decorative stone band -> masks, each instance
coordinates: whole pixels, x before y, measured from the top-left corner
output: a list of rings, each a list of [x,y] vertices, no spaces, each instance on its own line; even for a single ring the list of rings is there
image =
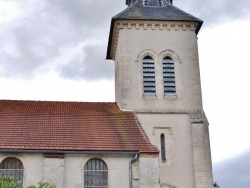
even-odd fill
[[[205,123],[206,125],[210,125],[209,124],[204,111],[202,110],[194,110],[190,112],[191,123],[195,124],[195,123],[199,124],[197,123]]]
[[[172,21],[164,22],[158,21],[160,22],[149,21],[139,22],[134,20],[128,21],[122,21],[120,20],[115,22],[115,26],[113,32],[112,42],[111,55],[112,59],[115,59],[115,54],[117,46],[118,40],[119,30],[122,29],[127,29],[146,30],[164,30],[169,31],[173,30],[178,31],[191,31],[195,32],[196,29],[198,25],[198,23],[192,22],[176,22]]]

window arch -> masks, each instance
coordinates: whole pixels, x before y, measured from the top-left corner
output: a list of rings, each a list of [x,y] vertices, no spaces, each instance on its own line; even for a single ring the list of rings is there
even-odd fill
[[[163,74],[164,90],[164,94],[165,96],[170,95],[176,95],[176,89],[175,78],[175,74],[174,61],[168,56],[163,59]]]
[[[144,95],[155,95],[156,91],[155,84],[155,67],[153,58],[149,56],[147,56],[143,58],[143,85]]]
[[[93,187],[98,188],[96,187],[104,188],[108,188],[108,169],[106,164],[103,160],[96,158],[95,158],[87,161],[84,167],[84,188],[91,188]]]
[[[18,159],[14,157],[7,157],[9,158],[5,158],[0,164],[0,177],[10,176],[14,178],[16,180],[21,182],[21,185],[23,185],[23,176],[24,168],[22,162]]]

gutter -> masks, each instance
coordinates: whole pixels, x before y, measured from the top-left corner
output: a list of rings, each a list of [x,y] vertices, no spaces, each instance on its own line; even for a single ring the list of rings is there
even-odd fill
[[[133,177],[132,169],[132,165],[138,158],[138,154],[135,154],[135,155],[134,159],[131,160],[129,164],[129,176],[130,188],[132,188],[133,184],[133,179],[132,175]]]
[[[139,153],[140,152],[132,151],[124,151],[126,152],[120,151],[81,151],[61,150],[25,150],[7,149],[0,149],[0,153],[20,153],[37,154],[82,154],[99,155],[117,155],[121,156],[128,155],[138,155]]]

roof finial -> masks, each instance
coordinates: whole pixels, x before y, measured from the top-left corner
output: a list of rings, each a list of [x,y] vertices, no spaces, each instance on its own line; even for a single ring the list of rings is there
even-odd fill
[[[130,6],[132,4],[138,0],[126,0],[126,5]]]
[[[167,5],[172,5],[173,1],[174,0],[126,0],[125,3],[126,1],[126,5],[130,6],[135,3],[138,3],[145,7],[165,7]]]
[[[173,4],[173,0],[167,0],[165,1],[169,4]]]

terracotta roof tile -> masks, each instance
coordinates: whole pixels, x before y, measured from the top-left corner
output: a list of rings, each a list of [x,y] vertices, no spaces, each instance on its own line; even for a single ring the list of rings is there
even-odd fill
[[[61,150],[84,151],[137,151],[143,153],[158,153],[157,149],[151,145],[142,130],[133,112],[121,111],[116,103],[79,102],[60,102],[38,101],[22,101],[2,100],[0,103],[0,128],[1,132],[0,139],[0,149],[14,149],[37,150]]]

